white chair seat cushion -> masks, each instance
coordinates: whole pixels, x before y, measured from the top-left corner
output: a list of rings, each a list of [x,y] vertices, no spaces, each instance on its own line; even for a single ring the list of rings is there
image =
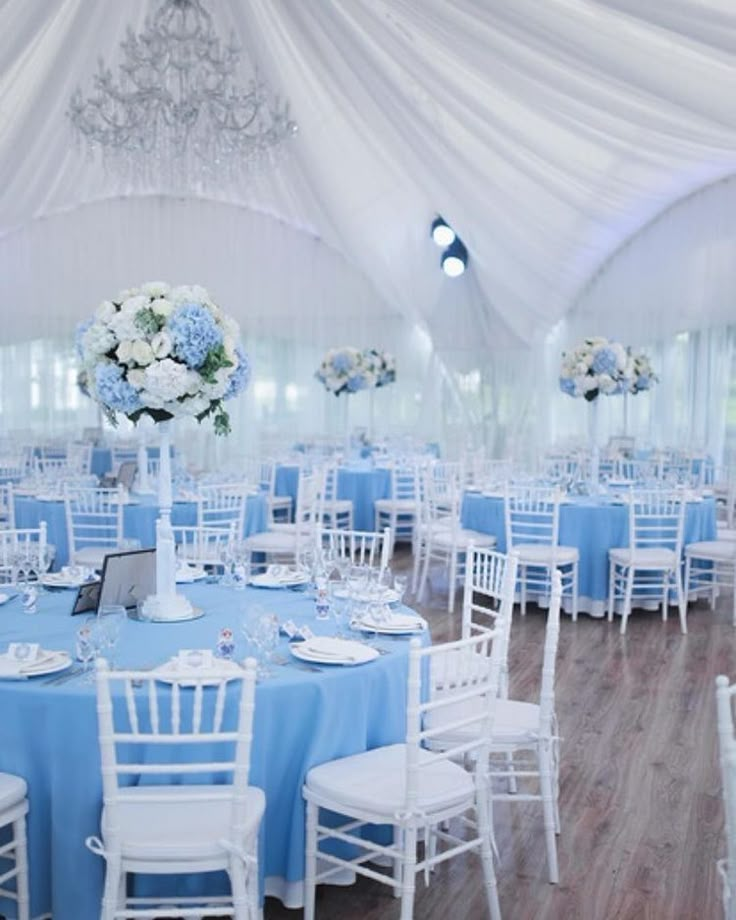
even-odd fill
[[[353,510],[353,502],[349,499],[333,499],[335,500],[323,501],[323,510],[328,511],[337,512],[341,511],[345,512],[349,512]]]
[[[432,542],[436,547],[443,548],[450,548],[454,546],[459,549],[466,548],[472,544],[476,547],[492,547],[496,545],[496,536],[462,528],[456,529],[439,529],[435,531],[432,537]]]
[[[534,703],[504,699],[496,700],[490,747],[536,743],[539,735],[540,707]],[[476,699],[437,709],[427,714],[425,728],[434,730],[482,714],[483,700]],[[447,745],[461,744],[470,741],[477,736],[479,724],[472,724],[458,728],[448,728],[447,734],[434,736],[434,741]]]
[[[405,772],[406,745],[396,744],[335,760],[312,768],[307,775],[305,789],[319,801],[330,801],[337,812],[343,806],[349,815],[352,809],[392,818],[406,807]],[[459,765],[446,761],[440,761],[419,771],[419,786],[417,808],[420,812],[431,813],[466,802],[471,803],[474,798],[473,777]],[[431,752],[419,751],[420,762],[431,759]]]
[[[383,499],[379,499],[374,502],[374,507],[377,511],[390,514],[393,510],[400,514],[415,514],[417,510],[417,501],[414,499],[396,499],[387,498]]]
[[[619,565],[641,568],[666,569],[674,569],[677,562],[676,555],[673,550],[663,547],[641,547],[633,548],[624,547],[609,549],[609,557],[611,561]]]
[[[118,828],[123,858],[154,861],[203,860],[221,858],[225,852],[219,841],[228,838],[232,803],[229,797],[213,801],[211,786],[200,801],[181,801],[182,792],[195,795],[192,787],[180,786],[143,786],[125,791],[133,798],[118,805],[119,824]],[[242,847],[258,829],[265,807],[265,795],[260,788],[248,786],[245,791],[246,809],[246,821],[243,840],[231,842]],[[109,816],[103,808],[101,827],[104,841],[109,835]],[[151,801],[163,797],[171,797],[172,801]]]
[[[692,543],[686,546],[685,551],[686,556],[697,559],[723,561],[736,563],[736,543],[729,540],[719,541],[702,541]]]
[[[575,547],[564,546],[560,545],[554,546],[547,544],[515,544],[512,549],[518,554],[520,563],[527,564],[551,565],[553,561],[559,564],[567,565],[579,561],[579,550]]]
[[[27,783],[23,778],[9,773],[0,773],[0,812],[1,812],[20,803],[26,797],[27,791]]]

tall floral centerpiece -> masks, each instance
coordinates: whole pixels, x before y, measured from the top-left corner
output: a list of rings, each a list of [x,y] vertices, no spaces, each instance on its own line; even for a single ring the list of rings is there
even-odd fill
[[[396,378],[396,359],[391,353],[374,349],[359,349],[348,346],[330,349],[323,358],[315,374],[316,378],[321,381],[328,392],[337,396],[368,390],[371,396],[374,390],[394,382]],[[348,438],[347,425],[347,402],[345,404],[344,423],[346,442]],[[373,429],[373,401],[371,397],[371,434]]]
[[[591,433],[591,489],[595,492],[599,487],[600,450],[598,440],[598,425],[597,398],[601,395],[612,396],[626,393],[631,385],[632,373],[632,359],[626,348],[619,343],[600,337],[586,339],[571,351],[563,353],[559,382],[561,390],[572,397],[582,397],[592,405]]]
[[[201,286],[172,287],[162,282],[150,282],[122,292],[115,300],[102,302],[91,319],[77,327],[77,347],[90,396],[97,401],[114,426],[120,413],[135,423],[146,415],[159,425],[161,433],[159,489],[160,510],[157,525],[157,591],[144,603],[144,615],[156,620],[175,620],[190,617],[193,610],[187,599],[176,593],[176,566],[174,542],[170,519],[172,499],[169,422],[180,417],[195,417],[199,422],[211,417],[216,435],[229,434],[230,425],[225,403],[246,388],[251,370],[242,346],[238,324],[221,311]]]

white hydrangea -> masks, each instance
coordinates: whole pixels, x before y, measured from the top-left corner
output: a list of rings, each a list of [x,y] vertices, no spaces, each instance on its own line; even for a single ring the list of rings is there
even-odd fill
[[[174,306],[172,302],[165,298],[158,298],[150,302],[150,309],[160,316],[167,317],[172,313]]]
[[[155,358],[160,359],[167,357],[171,352],[173,346],[173,342],[170,333],[164,329],[152,336],[151,343],[151,347]]]
[[[95,312],[95,318],[101,322],[108,322],[115,315],[116,311],[115,305],[110,300],[104,300],[98,307]]]
[[[144,386],[140,397],[146,406],[162,408],[165,403],[173,401],[189,393],[197,392],[201,379],[200,375],[169,358],[160,361],[150,365],[145,369]]]
[[[161,281],[145,282],[139,290],[150,298],[163,298],[167,297],[171,289],[168,283]]]
[[[139,293],[138,295],[128,298],[121,304],[121,313],[125,315],[130,315],[135,316],[139,310],[143,309],[149,305],[149,298]]]
[[[116,340],[115,336],[108,326],[98,323],[94,323],[83,334],[81,343],[85,358],[94,360],[100,355],[107,353],[116,344]]]
[[[140,338],[141,333],[135,323],[135,313],[120,311],[108,322],[108,327],[114,334],[118,341],[133,341]]]

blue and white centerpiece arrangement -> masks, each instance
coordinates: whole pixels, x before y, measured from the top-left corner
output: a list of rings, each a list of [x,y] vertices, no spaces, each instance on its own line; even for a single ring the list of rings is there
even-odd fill
[[[619,343],[602,337],[587,338],[572,350],[563,353],[559,380],[560,390],[573,397],[582,397],[591,403],[600,395],[615,395],[634,394],[649,389],[657,380],[648,357],[642,352],[635,352]]]
[[[250,364],[241,343],[239,325],[218,307],[204,288],[195,285],[173,287],[163,282],[152,282],[121,292],[116,299],[102,302],[91,319],[77,327],[77,349],[91,398],[95,399],[114,426],[119,412],[135,423],[146,415],[160,426],[159,517],[157,523],[157,592],[144,603],[143,614],[150,619],[171,621],[191,618],[195,614],[188,600],[176,592],[176,557],[170,517],[172,503],[169,422],[178,418],[213,419],[215,434],[224,435],[230,432],[230,420],[224,404],[244,390],[250,377]]]
[[[364,390],[370,390],[384,386],[396,380],[396,361],[393,355],[374,349],[360,349],[346,346],[328,350],[315,374],[316,378],[322,382],[327,391],[336,395],[355,393]]]
[[[650,389],[657,380],[648,357],[642,352],[635,352],[619,343],[602,337],[586,338],[571,351],[563,353],[559,379],[560,390],[573,397],[582,397],[593,405],[591,439],[591,490],[597,493],[599,486],[599,447],[598,443],[596,401],[599,394],[608,396],[634,394]]]

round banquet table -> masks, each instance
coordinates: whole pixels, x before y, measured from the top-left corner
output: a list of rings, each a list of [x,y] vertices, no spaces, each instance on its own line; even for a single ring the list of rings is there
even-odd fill
[[[560,507],[559,544],[578,547],[580,553],[579,570],[579,610],[601,618],[606,612],[608,589],[608,549],[628,545],[629,522],[627,506],[615,497],[587,497],[570,496]],[[464,495],[461,515],[463,527],[497,536],[497,550],[506,552],[506,538],[504,526],[504,496],[468,492]],[[684,543],[716,539],[715,501],[711,496],[686,503]]]
[[[316,764],[404,739],[409,638],[389,637],[377,642],[385,654],[359,667],[323,666],[308,669],[290,655],[285,638],[276,653],[287,663],[274,667],[274,675],[257,683],[250,783],[264,789],[267,803],[260,840],[261,893],[277,896],[289,907],[301,907],[304,857],[304,810],[301,791],[306,772]],[[77,676],[55,685],[41,676],[25,680],[0,680],[0,769],[25,777],[29,787],[30,812],[28,818],[32,917],[53,915],[53,920],[97,920],[103,883],[104,861],[86,850],[84,838],[99,832],[102,796],[94,685]],[[313,601],[299,592],[250,588],[241,592],[215,585],[195,584],[182,589],[205,613],[204,618],[170,625],[126,620],[116,654],[116,665],[149,669],[185,648],[214,648],[220,628],[231,626],[240,641],[239,624],[243,612],[258,605],[300,625],[308,623],[315,633],[332,633],[331,624],[313,620]],[[2,652],[10,641],[39,641],[44,648],[74,651],[74,634],[80,618],[69,616],[74,591],[43,594],[37,615],[24,614],[18,597],[2,606]],[[173,891],[158,893],[193,894],[228,892],[225,877],[203,875],[176,878]],[[9,907],[0,898],[0,915]],[[245,653],[239,642],[236,657]]]
[[[47,541],[55,546],[54,569],[58,569],[69,561],[68,539],[64,503],[59,500],[46,500],[20,495],[14,495],[16,527],[37,527],[43,519],[47,522]],[[137,495],[133,493],[130,503],[124,505],[124,537],[138,540],[142,548],[155,547],[155,529],[159,511],[157,497],[149,495]],[[268,510],[266,496],[261,493],[247,495],[243,537],[268,529]],[[193,501],[173,501],[171,518],[174,526],[196,525],[197,506]]]
[[[378,499],[390,497],[390,470],[386,468],[375,468],[366,463],[365,465],[338,467],[337,486],[337,498],[342,499],[349,499],[353,501],[354,525],[355,530],[374,531],[374,502]],[[295,508],[298,488],[299,465],[277,465],[275,481],[275,494],[280,495],[290,495]]]

